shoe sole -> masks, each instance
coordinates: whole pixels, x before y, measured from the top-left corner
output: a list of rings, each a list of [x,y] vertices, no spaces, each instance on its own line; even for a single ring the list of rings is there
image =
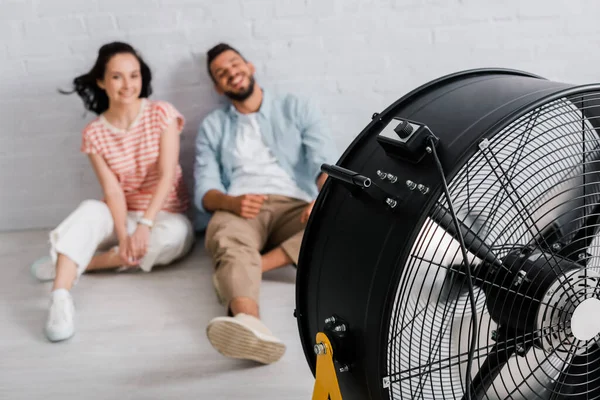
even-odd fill
[[[71,329],[71,330],[65,333],[59,334],[53,334],[47,331],[48,330],[45,331],[47,339],[52,342],[58,342],[66,340],[71,338],[74,334],[74,329]]]
[[[207,335],[211,343],[215,349],[225,356],[238,359],[246,359],[255,361],[264,364],[270,364],[279,360],[285,352],[286,347],[282,342],[274,341],[236,321],[229,318],[225,320],[217,320],[211,323],[207,328]]]

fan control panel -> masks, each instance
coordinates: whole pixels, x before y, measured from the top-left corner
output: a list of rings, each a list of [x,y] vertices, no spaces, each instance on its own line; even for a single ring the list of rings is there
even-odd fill
[[[423,158],[432,149],[427,150],[430,143],[429,138],[433,139],[436,146],[439,140],[426,125],[420,123],[415,121],[393,117],[377,136],[377,141],[383,148],[388,156],[401,159],[413,163],[419,163]]]

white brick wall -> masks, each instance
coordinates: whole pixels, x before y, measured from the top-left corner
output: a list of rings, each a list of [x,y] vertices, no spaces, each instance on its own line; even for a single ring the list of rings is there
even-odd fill
[[[190,184],[194,137],[200,120],[219,103],[205,70],[205,50],[220,41],[229,41],[257,65],[257,79],[265,86],[312,95],[321,103],[341,151],[365,127],[371,116],[413,88],[439,76],[460,70],[488,66],[523,69],[552,79],[577,83],[600,82],[600,53],[596,51],[600,42],[600,25],[596,21],[600,6],[597,0],[182,0],[0,0],[0,211],[0,230],[55,226],[82,199],[99,196],[100,190],[84,156],[79,154],[80,130],[92,116],[85,116],[78,97],[58,95],[56,88],[67,88],[73,77],[89,69],[100,45],[111,40],[129,41],[143,53],[154,72],[155,97],[173,102],[186,116],[188,123],[183,139],[182,160]]]

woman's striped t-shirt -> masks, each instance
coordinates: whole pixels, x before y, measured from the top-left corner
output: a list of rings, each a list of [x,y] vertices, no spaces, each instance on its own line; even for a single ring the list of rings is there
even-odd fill
[[[159,164],[160,138],[170,124],[176,119],[179,133],[182,131],[185,121],[183,116],[169,103],[161,101],[153,101],[143,98],[140,111],[137,117],[128,129],[120,129],[113,126],[101,115],[87,125],[83,132],[81,151],[88,154],[92,153],[101,155],[116,176],[123,189],[128,211],[145,211],[150,203],[159,180]],[[188,192],[182,177],[182,169],[178,162],[176,169],[175,179],[162,210],[176,213],[185,212],[189,206],[190,201]]]

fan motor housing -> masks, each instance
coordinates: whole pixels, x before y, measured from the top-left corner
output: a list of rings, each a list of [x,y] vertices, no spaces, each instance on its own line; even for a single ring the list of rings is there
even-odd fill
[[[549,289],[558,281],[567,280],[569,271],[581,270],[583,266],[559,255],[530,248],[511,251],[503,260],[503,264],[506,268],[490,267],[481,269],[489,271],[485,280],[489,285],[483,284],[486,289],[486,298],[491,316],[498,324],[506,329],[527,332],[536,331],[537,318],[542,305],[542,300],[548,297],[552,300],[555,295],[559,297],[552,303],[568,304],[568,298],[575,295],[564,291],[556,291],[549,294]],[[555,313],[559,310],[550,310]]]

